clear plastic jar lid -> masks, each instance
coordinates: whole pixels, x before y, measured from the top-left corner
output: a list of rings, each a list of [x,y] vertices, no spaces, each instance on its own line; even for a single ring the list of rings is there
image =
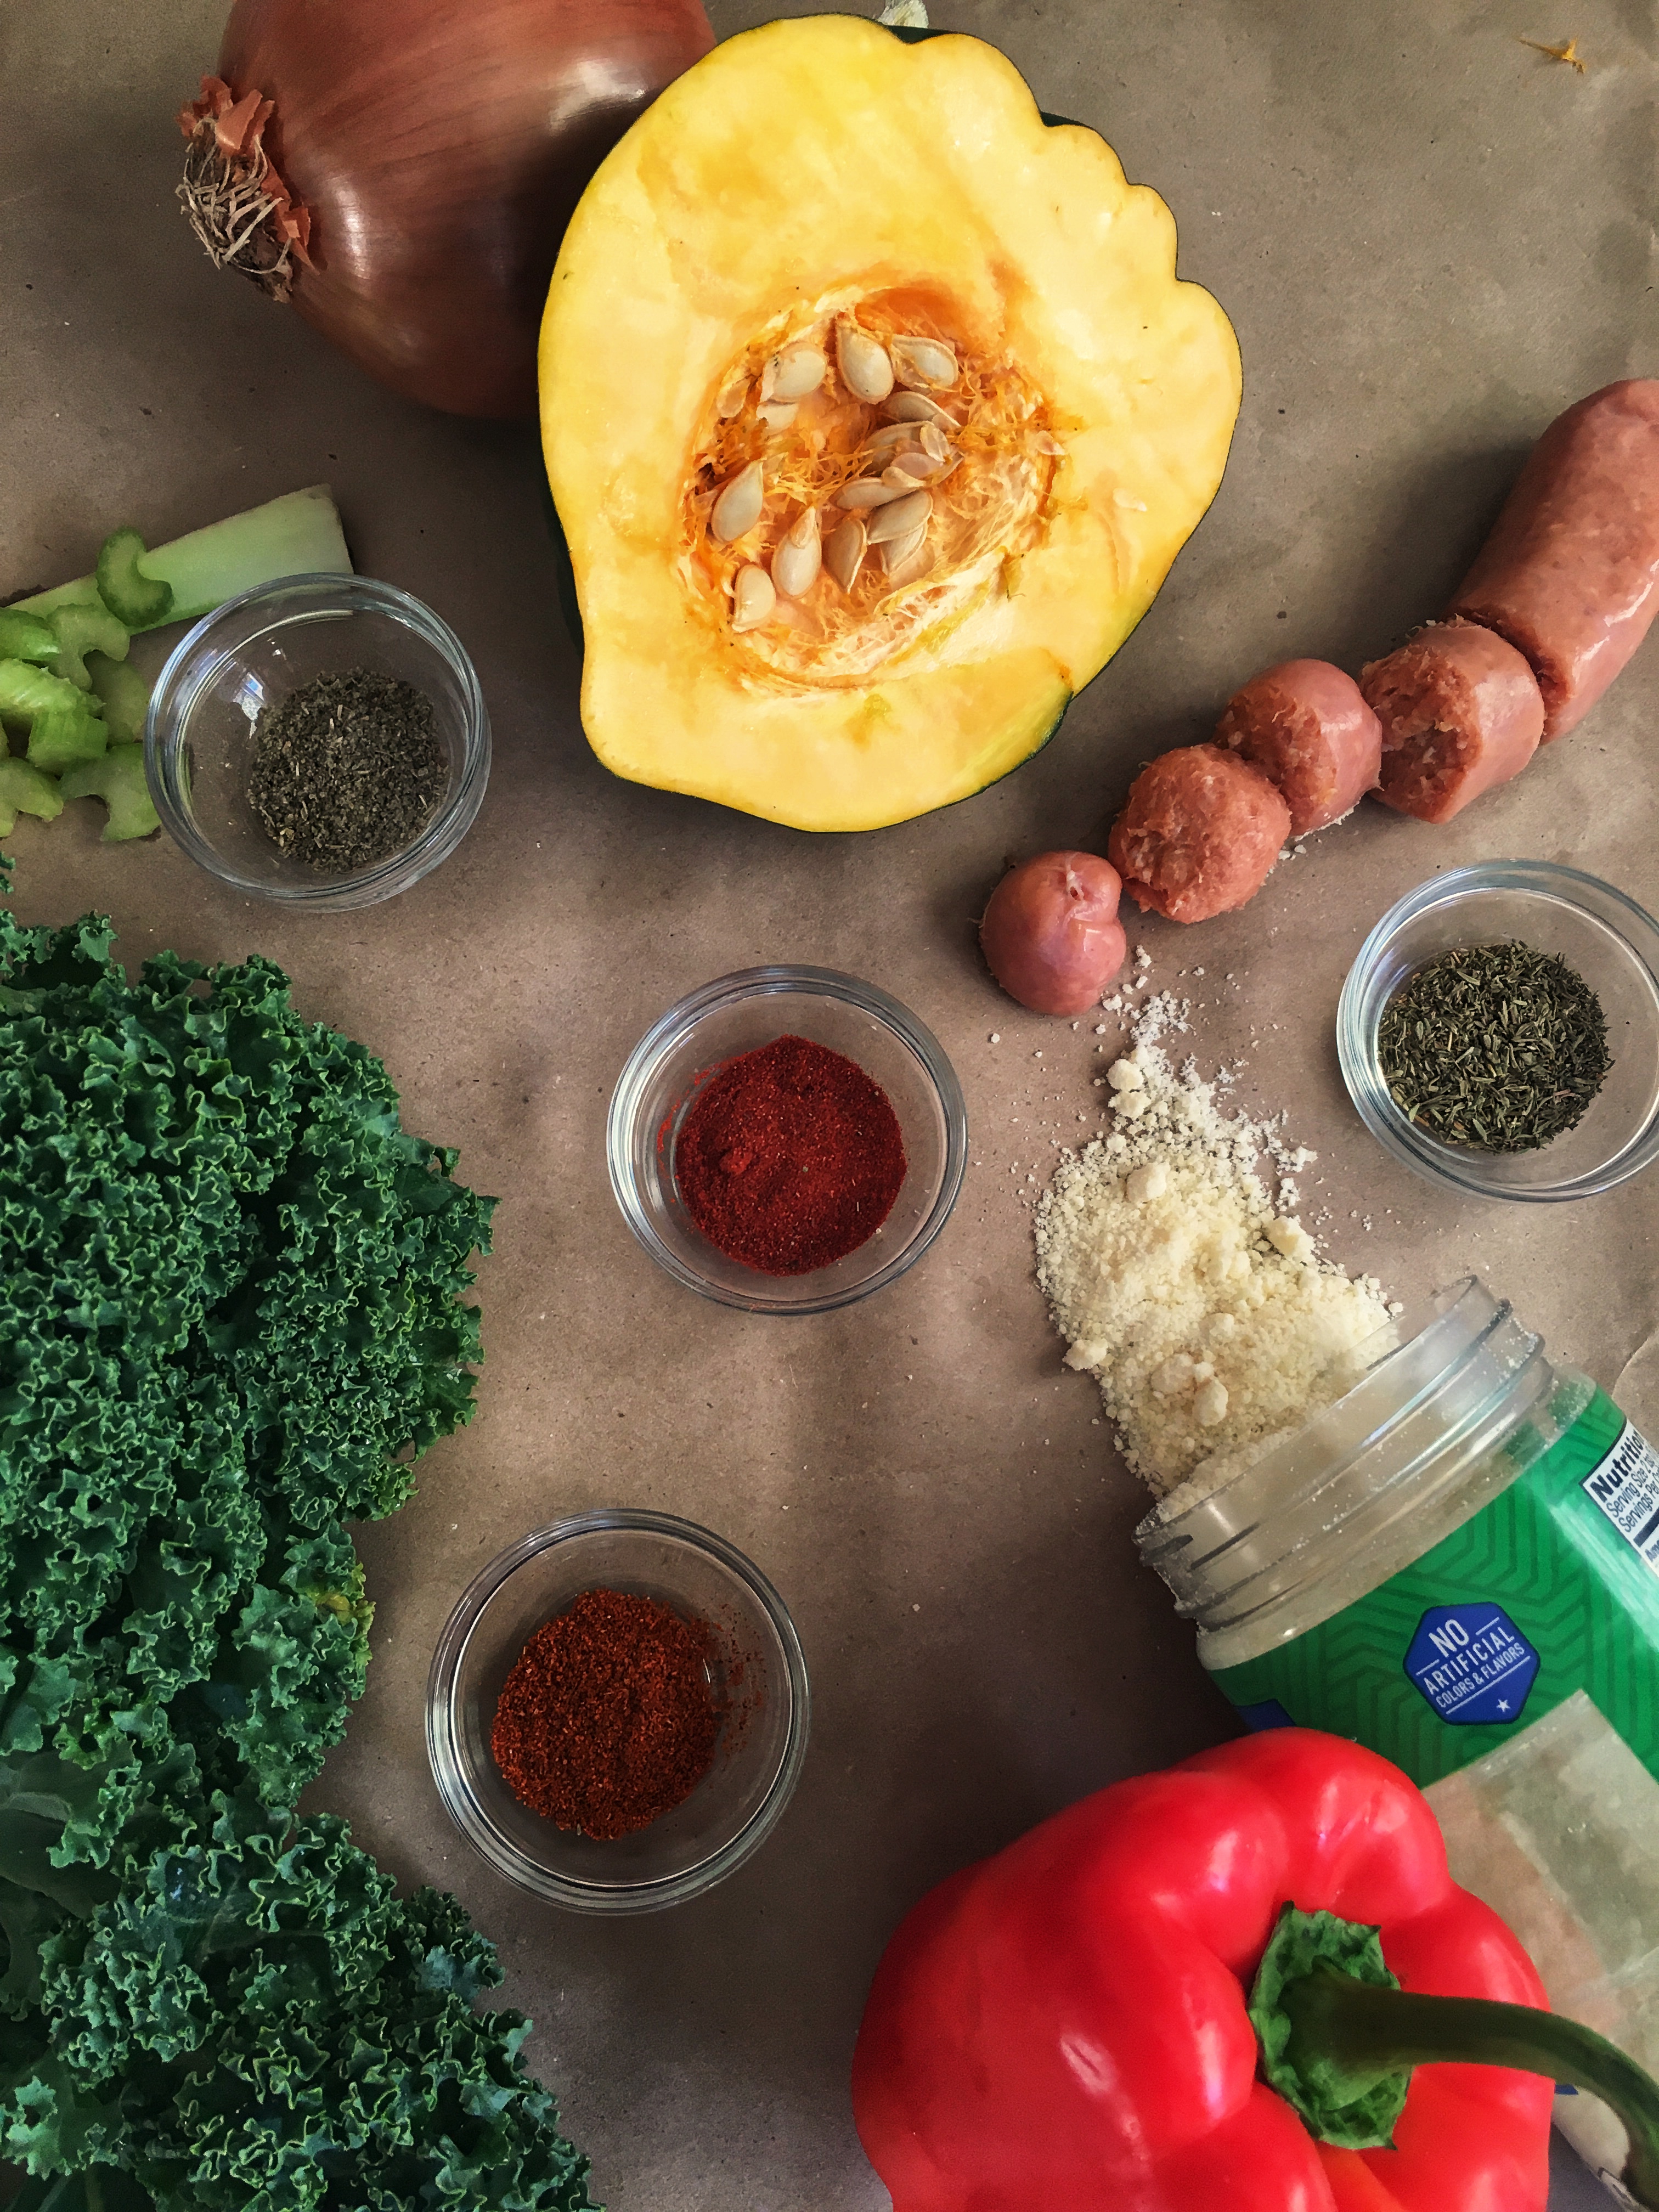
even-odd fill
[[[1298,1430],[1273,1443],[1231,1478],[1204,1493],[1201,1468],[1136,1528],[1137,1547],[1176,1595],[1177,1609],[1211,1634],[1290,1612],[1293,1600],[1304,1601],[1304,1614],[1280,1632],[1296,1633],[1341,1600],[1322,1602],[1313,1592],[1340,1566],[1345,1583],[1362,1573],[1364,1560],[1399,1549],[1402,1523],[1413,1536],[1407,1557],[1437,1540],[1515,1477],[1526,1459],[1501,1450],[1547,1395],[1553,1377],[1540,1339],[1516,1322],[1511,1309],[1471,1276],[1438,1294],[1433,1318],[1403,1344],[1384,1343],[1363,1379]]]

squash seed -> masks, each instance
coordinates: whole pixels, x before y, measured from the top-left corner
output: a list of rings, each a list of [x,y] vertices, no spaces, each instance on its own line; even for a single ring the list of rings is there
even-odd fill
[[[878,340],[844,317],[836,323],[836,363],[843,382],[854,398],[871,404],[884,400],[894,388],[894,368],[886,351]]]
[[[945,429],[953,430],[960,427],[955,417],[923,393],[916,391],[896,392],[886,402],[881,412],[891,422],[932,422]]]
[[[918,426],[908,421],[886,424],[870,434],[864,441],[865,450],[876,456],[902,447],[908,441],[914,441],[918,434]]]
[[[771,579],[779,594],[797,599],[809,589],[818,575],[822,557],[819,516],[816,507],[806,507],[776,547],[771,563]]]
[[[856,515],[850,515],[835,529],[823,545],[823,563],[842,591],[851,592],[865,556],[868,538],[865,523]]]
[[[769,359],[763,372],[760,397],[763,402],[775,401],[786,403],[802,399],[821,385],[827,368],[827,358],[819,348],[809,343],[796,343],[781,349]]]
[[[746,375],[739,374],[720,391],[716,404],[719,420],[726,421],[732,419],[741,413],[748,395],[749,381]]]
[[[922,426],[920,434],[921,448],[942,465],[950,457],[951,449],[941,429],[936,424],[929,422]]]
[[[779,433],[790,428],[795,421],[799,410],[796,403],[773,401],[757,406],[757,416],[770,433]]]
[[[884,572],[890,580],[896,578],[921,551],[926,536],[926,523],[922,526],[908,532],[902,537],[884,541],[879,549]]]
[[[944,342],[927,337],[896,336],[888,342],[893,372],[898,382],[908,387],[947,389],[957,383],[960,371],[954,348]]]
[[[843,509],[860,510],[881,507],[900,497],[910,488],[907,483],[890,487],[883,478],[865,477],[852,481],[842,487],[836,495],[836,504]]]
[[[944,459],[933,457],[923,450],[902,452],[895,457],[891,466],[884,471],[884,481],[896,483],[902,477],[908,477],[911,483],[903,488],[911,489],[917,481],[926,481],[938,475],[945,465]]]
[[[924,528],[932,511],[933,499],[927,490],[917,490],[906,496],[895,498],[877,510],[867,523],[868,542],[874,545],[906,537],[920,528]]]
[[[764,497],[762,463],[754,460],[730,478],[716,500],[709,518],[710,533],[721,543],[730,543],[744,535],[758,522]]]
[[[738,569],[734,579],[732,629],[736,633],[750,630],[765,623],[774,612],[776,602],[775,588],[765,570],[750,563]]]

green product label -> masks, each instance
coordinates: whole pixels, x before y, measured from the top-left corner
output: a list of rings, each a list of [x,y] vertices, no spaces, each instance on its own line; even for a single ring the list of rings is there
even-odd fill
[[[1422,1787],[1479,1759],[1581,1689],[1656,1778],[1659,1776],[1659,1457],[1600,1389],[1572,1428],[1484,1508],[1402,1571],[1324,1621],[1257,1658],[1214,1672],[1218,1685],[1251,1728],[1305,1724],[1357,1740],[1394,1760]]]

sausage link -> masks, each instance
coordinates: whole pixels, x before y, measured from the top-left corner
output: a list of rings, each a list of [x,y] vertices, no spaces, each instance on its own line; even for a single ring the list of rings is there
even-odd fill
[[[1153,761],[1133,781],[1108,843],[1109,858],[1139,906],[1183,922],[1199,921],[1241,906],[1261,886],[1290,834],[1291,818],[1285,799],[1263,772],[1237,755],[1208,743],[1174,750]]]
[[[1534,446],[1489,538],[1447,611],[1493,630],[1524,654],[1539,682],[1545,705],[1544,740],[1562,736],[1580,720],[1633,655],[1659,607],[1659,379],[1634,379],[1612,384],[1574,404],[1551,423]]]
[[[1476,797],[1516,775],[1536,752],[1544,723],[1544,704],[1538,683],[1522,654],[1497,634],[1472,623],[1457,623],[1425,629],[1394,653],[1363,669],[1360,689],[1382,726],[1380,796],[1386,804],[1427,822],[1445,823]]]
[[[1346,815],[1379,781],[1382,738],[1380,724],[1351,677],[1330,663],[1304,658],[1277,665],[1254,678],[1232,696],[1215,731],[1215,743],[1258,766],[1278,788],[1289,807],[1291,835],[1299,836],[1330,825]]]

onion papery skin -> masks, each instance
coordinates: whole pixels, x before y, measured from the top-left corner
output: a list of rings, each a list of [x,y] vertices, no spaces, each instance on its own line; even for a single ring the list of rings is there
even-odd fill
[[[276,103],[264,144],[291,192],[312,213],[311,265],[297,271],[291,302],[311,325],[383,384],[404,396],[459,415],[508,418],[536,412],[538,332],[560,240],[580,193],[600,161],[656,94],[714,44],[700,0],[236,0],[224,33],[217,70],[238,97],[255,87]]]

